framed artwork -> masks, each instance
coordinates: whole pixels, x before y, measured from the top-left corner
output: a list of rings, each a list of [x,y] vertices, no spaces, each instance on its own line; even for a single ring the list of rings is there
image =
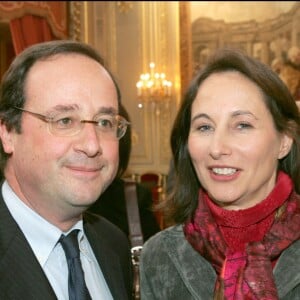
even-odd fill
[[[237,48],[269,65],[277,58],[285,59],[288,49],[292,46],[300,46],[300,3],[296,1],[271,1],[267,2],[243,1],[190,1],[188,2],[180,2],[180,56],[182,75],[181,81],[183,91],[187,88],[187,84],[191,79],[196,71],[202,67],[206,62],[208,57],[216,50],[223,47]]]

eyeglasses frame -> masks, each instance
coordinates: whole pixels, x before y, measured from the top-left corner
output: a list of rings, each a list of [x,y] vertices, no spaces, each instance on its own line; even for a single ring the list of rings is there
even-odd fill
[[[28,113],[34,116],[48,124],[51,123],[53,123],[53,118],[39,113],[33,112],[29,110],[24,109],[16,106],[13,106],[13,108],[19,110],[19,111]],[[117,127],[119,127],[119,125],[126,126],[126,127],[124,131],[120,137],[117,136],[115,137],[119,140],[126,134],[127,128],[130,124],[125,118],[120,115],[115,115],[115,117],[119,118],[119,123]],[[98,123],[97,121],[91,120],[80,120],[80,123],[87,123],[97,125]],[[79,131],[67,136],[73,136],[77,134],[82,131]],[[49,130],[52,134],[51,130]]]

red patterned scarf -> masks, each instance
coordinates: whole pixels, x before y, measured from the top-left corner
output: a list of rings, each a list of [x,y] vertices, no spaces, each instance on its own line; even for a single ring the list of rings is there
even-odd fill
[[[185,224],[184,231],[186,238],[193,247],[197,251],[212,264],[218,276],[215,287],[214,299],[235,300],[269,300],[278,299],[277,291],[274,281],[272,264],[277,260],[281,253],[285,249],[292,243],[300,238],[300,197],[292,191],[292,181],[286,173],[280,172],[275,188],[265,200],[253,207],[245,210],[229,211],[216,206],[209,198],[207,194],[201,191],[199,195],[199,204],[193,219]]]

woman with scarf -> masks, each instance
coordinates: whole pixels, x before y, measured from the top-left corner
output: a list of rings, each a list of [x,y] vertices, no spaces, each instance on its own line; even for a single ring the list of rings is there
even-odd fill
[[[300,299],[300,139],[300,121],[298,109],[288,89],[277,75],[266,65],[236,50],[224,49],[218,51],[195,77],[186,93],[178,113],[172,130],[171,139],[175,176],[172,194],[166,202],[164,208],[167,216],[173,221],[174,225],[160,232],[145,243],[141,259],[141,291],[143,300],[157,299],[166,300],[212,299],[245,300]]]

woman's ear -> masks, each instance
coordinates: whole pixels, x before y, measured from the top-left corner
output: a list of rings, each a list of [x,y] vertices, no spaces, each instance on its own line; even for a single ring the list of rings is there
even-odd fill
[[[4,151],[5,153],[10,154],[13,152],[14,146],[13,148],[12,136],[14,132],[12,129],[12,131],[8,131],[6,126],[1,120],[0,125],[0,137]]]
[[[278,159],[281,159],[285,157],[290,151],[293,143],[293,139],[289,136],[287,134],[283,134],[281,144],[278,155]]]

